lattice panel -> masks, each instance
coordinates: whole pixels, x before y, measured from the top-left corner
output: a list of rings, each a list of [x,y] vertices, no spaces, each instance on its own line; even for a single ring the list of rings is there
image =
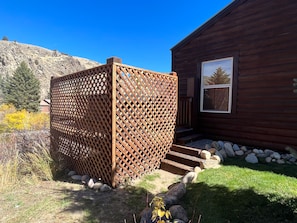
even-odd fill
[[[105,65],[92,69],[80,72],[66,76],[52,79],[51,86],[51,125],[52,149],[56,150],[61,153],[71,158],[73,168],[78,172],[82,174],[89,174],[94,177],[100,177],[106,182],[111,183],[111,160],[112,156],[111,151],[111,136],[112,132],[111,125],[111,96],[112,92],[111,83],[111,75],[112,71],[110,66]]]
[[[171,146],[173,141],[177,109],[177,76],[161,74],[121,65],[117,65],[116,71],[117,75],[116,96],[117,100],[116,109],[116,166],[117,164],[115,181],[120,182],[126,178],[134,178],[159,167],[161,159],[165,157]]]
[[[51,149],[66,156],[74,169],[81,174],[88,174],[93,177],[99,177],[107,183],[114,186],[118,185],[127,178],[136,178],[148,171],[158,168],[161,160],[169,150],[173,141],[177,109],[177,76],[162,74],[144,70],[116,63],[112,63],[92,69],[57,78],[53,78],[51,82]]]

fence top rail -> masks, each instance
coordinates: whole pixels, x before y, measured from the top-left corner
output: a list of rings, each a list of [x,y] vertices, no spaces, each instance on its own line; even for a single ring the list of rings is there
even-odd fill
[[[177,79],[177,73],[175,72],[166,73],[164,72],[158,72],[150,70],[137,67],[120,63],[121,62],[113,62],[111,63],[103,64],[95,67],[79,71],[69,74],[62,76],[52,76],[51,79],[56,81],[66,79],[71,79],[71,76],[75,76],[79,74],[83,75],[81,76],[87,75],[93,71],[102,69],[103,70],[109,67],[110,67],[111,69],[112,65],[116,65],[118,67],[124,67],[127,69],[139,70],[141,74],[142,73],[145,74],[150,73],[148,74],[164,75],[172,78],[172,77]]]

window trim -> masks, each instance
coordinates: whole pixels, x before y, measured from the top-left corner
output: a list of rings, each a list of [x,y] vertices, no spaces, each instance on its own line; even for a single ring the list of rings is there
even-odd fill
[[[227,114],[231,114],[232,110],[232,101],[233,89],[234,69],[234,57],[223,57],[223,58],[211,60],[208,60],[201,62],[201,67],[200,76],[201,80],[200,91],[200,112],[210,113]],[[224,61],[222,60],[231,60],[231,69],[230,80],[230,84],[208,85],[206,86],[205,87],[204,82],[203,69],[205,64],[212,62],[220,61]],[[228,109],[227,111],[211,110],[207,110],[203,109],[204,95],[204,90],[207,89],[213,89],[216,88],[228,88],[229,90],[228,105]]]

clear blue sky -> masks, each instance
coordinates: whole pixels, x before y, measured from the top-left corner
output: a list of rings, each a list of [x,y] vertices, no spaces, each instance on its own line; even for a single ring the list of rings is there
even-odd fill
[[[53,0],[49,1],[31,0],[6,0],[0,3],[0,38],[7,36],[10,41],[14,41],[31,44],[73,55],[90,59],[104,64],[107,58],[114,56],[122,57],[123,63],[155,71],[166,72],[171,72],[171,53],[170,49],[233,1],[231,0],[152,0],[147,1],[121,0],[87,0],[83,1],[69,0]]]

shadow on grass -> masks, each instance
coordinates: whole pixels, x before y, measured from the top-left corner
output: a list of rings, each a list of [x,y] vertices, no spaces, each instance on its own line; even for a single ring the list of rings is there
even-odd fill
[[[291,164],[283,164],[271,163],[267,163],[264,161],[260,162],[256,164],[252,164],[245,161],[244,158],[240,157],[242,158],[236,157],[238,158],[229,158],[225,160],[223,164],[224,166],[231,165],[240,167],[247,168],[255,170],[262,171],[272,172],[274,173],[297,178],[297,165]]]
[[[141,212],[146,206],[148,196],[148,201],[152,199],[153,195],[147,194],[147,190],[130,186],[123,189],[115,189],[111,191],[107,192],[102,192],[93,190],[86,187],[79,190],[66,189],[60,192],[67,196],[64,198],[71,203],[64,211],[65,213],[72,214],[77,214],[82,216],[82,222],[91,223],[102,223],[104,222],[109,223],[118,223],[123,222],[130,223],[134,223],[134,217],[138,220],[135,222],[139,222],[139,217]]]
[[[293,222],[297,222],[297,198],[284,200],[279,200],[272,194],[267,195],[267,197],[255,193],[252,189],[246,190],[240,190],[230,191],[228,188],[220,186],[210,186],[204,183],[198,183],[188,186],[186,194],[182,201],[187,210],[189,217],[194,216],[192,223],[193,222],[198,222],[198,215],[202,216],[201,222],[206,223],[250,223],[270,223]]]

